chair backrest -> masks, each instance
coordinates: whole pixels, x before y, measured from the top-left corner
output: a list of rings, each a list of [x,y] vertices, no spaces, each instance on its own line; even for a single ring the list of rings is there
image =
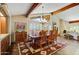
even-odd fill
[[[40,40],[40,42],[46,41],[46,36],[47,36],[45,31],[43,30],[39,32]]]
[[[51,29],[50,34],[48,38],[48,40],[53,40],[54,38],[53,33],[53,29],[52,31]]]
[[[55,27],[54,29],[50,31],[50,36],[51,34],[53,40],[54,39],[58,36],[58,31]]]
[[[56,39],[58,35],[58,30],[54,29],[53,32],[54,39]]]

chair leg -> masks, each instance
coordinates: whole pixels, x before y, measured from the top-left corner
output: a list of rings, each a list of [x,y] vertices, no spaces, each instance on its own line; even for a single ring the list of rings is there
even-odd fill
[[[42,45],[40,43],[40,47],[42,50]]]
[[[50,41],[49,40],[48,45],[50,45]]]
[[[57,37],[56,39],[56,44],[57,42]]]

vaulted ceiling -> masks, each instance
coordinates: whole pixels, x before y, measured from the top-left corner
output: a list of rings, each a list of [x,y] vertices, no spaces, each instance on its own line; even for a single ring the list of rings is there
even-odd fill
[[[58,11],[60,13],[56,14],[57,17],[61,18],[62,20],[65,20],[65,21],[74,21],[74,20],[79,20],[79,4],[73,4],[73,3],[47,3],[47,4],[45,3],[40,5],[38,8],[34,10],[31,14],[38,14],[38,13],[51,13],[52,12],[52,13],[56,11]],[[62,8],[64,7],[67,6],[67,8],[70,8],[66,10],[63,10]],[[63,11],[60,10],[58,9],[62,9]],[[43,8],[42,8],[43,5]],[[72,5],[71,5],[72,4]],[[69,6],[68,6],[69,5]],[[73,5],[74,5],[74,6]],[[59,10],[59,11],[58,10]],[[53,16],[53,15],[52,16]]]
[[[25,15],[32,5],[32,3],[8,3],[7,6],[8,4],[8,9],[10,13],[12,16],[15,15]]]
[[[76,6],[72,8],[62,12],[58,14],[59,17],[66,21],[70,21],[79,20],[79,5]],[[63,16],[63,17],[62,18],[62,16]]]
[[[72,3],[43,3],[38,6],[37,5],[39,4],[29,3],[7,3],[8,7],[8,9],[10,12],[10,13],[12,16],[17,15],[23,15],[27,16],[31,13],[32,14],[47,13],[53,12],[62,8]],[[64,11],[57,14],[58,17],[66,21],[79,20],[79,5],[75,6],[74,7]],[[43,6],[43,7],[42,8],[42,6]],[[36,9],[36,7],[37,7],[37,8]]]
[[[11,15],[25,15],[31,7],[31,6],[33,7],[32,5],[33,5],[33,3],[7,3],[8,6],[8,9],[10,11]],[[37,8],[35,8],[35,10],[31,14],[36,14],[36,13],[49,13],[49,12],[55,11],[69,4],[68,3],[43,3],[43,4],[41,4],[40,6],[37,7]],[[42,9],[42,6],[44,6],[44,8]],[[43,10],[43,11],[42,11]]]
[[[32,14],[45,13],[49,13],[57,10],[61,8],[70,4],[71,3],[44,3],[42,4],[31,13]],[[42,7],[43,5],[43,9]]]

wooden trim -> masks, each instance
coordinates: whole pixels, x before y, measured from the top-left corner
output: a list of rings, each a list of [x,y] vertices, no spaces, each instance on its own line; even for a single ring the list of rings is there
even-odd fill
[[[76,21],[69,21],[69,23],[79,23],[79,20],[74,20]]]
[[[26,14],[26,17],[30,16],[28,15],[41,3],[33,3],[33,4],[30,8]]]
[[[55,11],[50,13],[53,15],[54,14],[57,14],[61,12],[65,11],[78,5],[79,5],[79,3],[72,3],[68,5]]]

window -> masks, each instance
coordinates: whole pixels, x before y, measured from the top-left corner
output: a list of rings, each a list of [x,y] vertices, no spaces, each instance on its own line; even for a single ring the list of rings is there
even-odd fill
[[[74,24],[70,26],[70,31],[74,32],[78,32],[79,34],[79,24]]]
[[[43,30],[47,29],[48,25],[48,24],[47,20],[43,19],[42,20],[39,16],[39,18],[35,18],[31,19],[31,20],[29,24],[29,29],[34,30],[40,30],[45,29]]]

